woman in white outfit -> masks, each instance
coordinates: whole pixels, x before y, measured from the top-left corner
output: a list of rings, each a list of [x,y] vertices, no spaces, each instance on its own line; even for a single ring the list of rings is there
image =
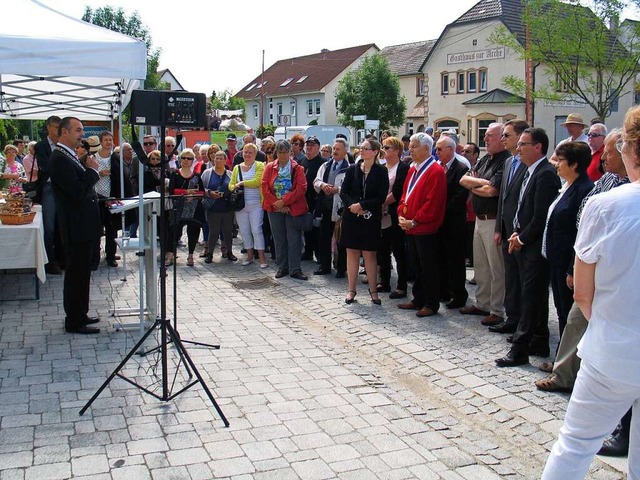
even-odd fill
[[[640,324],[638,317],[640,302],[637,286],[640,282],[640,165],[640,106],[628,110],[625,118],[621,153],[631,183],[589,198],[583,211],[575,245],[576,257],[574,273],[574,299],[590,323],[577,349],[582,362],[559,436],[553,447],[542,476],[543,480],[576,480],[584,477],[595,454],[629,408],[637,406],[640,401]],[[640,414],[634,412],[631,425],[628,471],[628,479],[640,480]]]
[[[243,146],[243,162],[234,167],[228,190],[233,191],[238,188],[243,188],[245,207],[236,212],[236,219],[247,255],[246,259],[242,263],[243,267],[249,265],[254,261],[254,247],[258,252],[260,268],[268,267],[264,251],[265,245],[262,227],[264,213],[262,207],[261,181],[265,166],[263,162],[256,162],[257,146],[251,142]]]

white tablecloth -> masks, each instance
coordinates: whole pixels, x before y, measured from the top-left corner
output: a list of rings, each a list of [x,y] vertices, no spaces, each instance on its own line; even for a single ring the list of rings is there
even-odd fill
[[[33,222],[26,225],[8,225],[0,224],[0,270],[9,269],[36,269],[36,273],[41,282],[45,282],[46,278],[45,265],[48,261],[44,243],[43,226],[42,215],[41,211],[37,211]]]

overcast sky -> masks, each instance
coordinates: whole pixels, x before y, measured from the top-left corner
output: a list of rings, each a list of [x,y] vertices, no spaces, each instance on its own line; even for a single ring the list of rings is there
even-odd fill
[[[329,0],[314,2],[279,0],[267,3],[254,0],[235,2],[204,0],[184,0],[168,3],[155,0],[39,0],[43,4],[68,15],[78,18],[82,16],[85,6],[96,8],[105,6],[122,7],[128,15],[137,10],[143,24],[149,28],[154,48],[161,48],[160,68],[169,68],[186,90],[207,94],[228,89],[235,93],[260,73],[263,48],[265,52],[265,69],[278,60],[317,53],[324,48],[332,50],[371,43],[383,47],[437,38],[447,24],[451,23],[477,2],[477,0],[451,0],[446,2],[397,0],[385,3],[385,8],[365,9],[361,2]],[[24,26],[28,29],[29,22],[25,18]]]

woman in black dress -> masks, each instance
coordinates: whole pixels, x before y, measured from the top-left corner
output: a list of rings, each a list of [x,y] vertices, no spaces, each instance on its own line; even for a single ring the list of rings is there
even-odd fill
[[[204,222],[204,211],[200,200],[197,196],[203,196],[204,188],[200,175],[191,171],[191,166],[195,160],[195,154],[192,149],[187,148],[180,153],[180,167],[171,174],[169,185],[169,193],[173,198],[175,207],[173,214],[174,218],[173,245],[172,252],[167,252],[166,266],[171,265],[174,260],[174,254],[178,241],[182,235],[183,227],[187,225],[188,249],[187,266],[194,266],[193,254],[200,234],[201,226]],[[184,196],[182,199],[176,196]]]
[[[387,196],[389,183],[387,169],[377,162],[381,147],[379,142],[373,138],[364,141],[360,147],[361,159],[354,165],[350,166],[345,175],[340,194],[344,207],[340,245],[346,249],[347,257],[348,293],[344,301],[348,304],[353,303],[356,292],[360,255],[364,257],[368,283],[374,290],[370,292],[372,302],[377,305],[381,304],[377,291],[374,287],[377,283],[377,262],[376,253],[380,245],[381,233],[382,206]]]

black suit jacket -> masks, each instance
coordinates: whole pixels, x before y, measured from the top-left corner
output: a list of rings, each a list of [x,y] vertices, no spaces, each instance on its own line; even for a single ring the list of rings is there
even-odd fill
[[[518,212],[518,218],[519,222],[518,235],[523,245],[522,253],[528,256],[538,256],[542,258],[541,252],[542,242],[549,207],[558,194],[561,183],[555,169],[545,157],[538,166],[527,182]]]
[[[98,204],[98,199],[94,187],[100,176],[95,170],[88,168],[86,169],[73,160],[69,153],[58,148],[52,151],[50,159],[50,174],[56,200],[56,206],[62,239],[65,243],[98,241],[102,233],[102,226]]]
[[[574,254],[573,248],[577,233],[577,229],[576,222],[578,210],[583,200],[593,187],[593,183],[586,174],[578,177],[569,187],[562,198],[556,205],[548,220],[546,242],[546,256],[550,263],[554,264],[567,266],[570,264]]]
[[[447,189],[447,195],[446,212],[442,228],[450,230],[458,228],[462,230],[466,230],[466,204],[469,192],[466,188],[460,186],[460,180],[468,171],[468,167],[455,159],[446,173]]]
[[[356,164],[349,166],[345,175],[340,194],[345,210],[351,205],[355,203],[360,203],[363,209],[371,212],[374,218],[380,220],[382,217],[382,205],[387,197],[389,184],[387,168],[375,162],[365,180],[364,175],[360,167],[362,160]]]
[[[499,196],[495,232],[502,234],[503,241],[507,240],[513,232],[513,223],[517,207],[522,180],[527,169],[526,165],[521,162],[514,174],[513,179],[509,185],[508,178],[513,158],[512,156],[505,160],[503,174],[502,185]]]

